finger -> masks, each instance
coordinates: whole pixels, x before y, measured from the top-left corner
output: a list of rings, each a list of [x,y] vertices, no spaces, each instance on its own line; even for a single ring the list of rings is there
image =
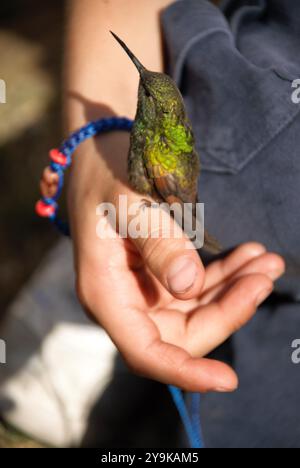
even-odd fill
[[[177,346],[161,341],[160,334],[153,322],[143,311],[131,310],[127,313],[122,310],[122,317],[112,313],[104,317],[104,327],[107,331],[118,348],[130,369],[136,374],[159,381],[166,384],[171,384],[188,391],[209,392],[207,391],[229,392],[234,391],[238,384],[237,377],[233,370],[223,363],[206,359],[192,358],[188,352]]]
[[[191,391],[233,391],[237,386],[237,378],[234,372],[224,364],[203,359],[194,359],[183,349],[162,342],[160,332],[149,315],[142,310],[133,306],[128,295],[129,290],[134,293],[134,302],[138,300],[138,293],[133,276],[124,274],[124,285],[118,281],[118,272],[112,265],[95,277],[94,269],[86,271],[85,275],[84,293],[81,299],[87,309],[91,311],[94,316],[107,332],[119,350],[132,371],[144,376]],[[115,294],[111,294],[111,287],[116,279]]]
[[[224,363],[212,360],[192,358],[187,352],[180,348],[163,342],[159,338],[151,343],[141,355],[139,359],[129,360],[129,364],[136,373],[164,383],[174,385],[187,391],[198,392],[204,393],[209,391],[224,392],[232,392],[238,387],[238,380],[234,371]]]
[[[52,184],[52,185],[47,184],[43,179],[40,182],[40,191],[43,197],[47,198],[51,198],[52,197],[56,194],[57,190],[57,186]]]
[[[140,210],[138,214],[142,228],[142,232],[137,235],[131,228],[136,225],[136,218],[133,212],[128,212],[128,223],[129,229],[128,233],[132,241],[137,248],[145,264],[164,287],[175,297],[181,299],[189,299],[198,295],[201,290],[204,280],[204,269],[201,261],[191,242],[187,238],[177,223],[163,210],[157,207],[150,207],[141,212],[141,199],[135,195],[128,197],[129,206],[134,204],[138,205]]]
[[[42,177],[40,183],[40,189],[43,197],[51,198],[55,195],[57,191],[58,183],[59,178],[57,173],[51,171],[50,167],[47,167],[43,172]]]
[[[222,282],[233,274],[250,261],[255,258],[260,256],[266,252],[266,248],[261,244],[252,242],[241,245],[237,248],[227,257],[223,259],[215,261],[206,268],[205,283],[202,292],[204,292]]]
[[[269,277],[273,281],[275,281],[284,274],[285,270],[285,264],[283,259],[279,255],[272,253],[266,253],[257,257],[252,260],[244,265],[239,270],[235,271],[232,275],[227,277],[221,282],[207,291],[203,294],[201,296],[199,303],[202,305],[207,304],[213,301],[228,288],[228,283],[229,283],[243,276],[257,273],[264,274]]]
[[[58,185],[58,183],[59,177],[57,173],[52,171],[50,167],[49,166],[45,168],[42,175],[42,181],[43,179],[45,183],[49,185]]]
[[[258,274],[252,274],[238,279],[232,286],[217,302],[201,307],[186,318],[186,332],[185,336],[186,348],[193,355],[206,355],[226,340],[230,336],[244,325],[254,314],[258,306],[266,299],[273,289],[273,283],[266,275]]]

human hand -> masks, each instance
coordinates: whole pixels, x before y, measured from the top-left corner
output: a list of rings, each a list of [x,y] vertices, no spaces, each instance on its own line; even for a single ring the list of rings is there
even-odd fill
[[[119,195],[127,195],[129,204],[142,199],[128,188],[126,173],[129,136],[117,133],[105,135],[82,144],[74,159],[69,194],[69,212],[74,248],[78,295],[86,310],[108,333],[133,371],[145,376],[192,391],[233,391],[237,385],[237,376],[226,364],[202,358],[250,319],[255,312],[257,305],[272,291],[273,283],[284,271],[283,260],[275,254],[267,253],[260,244],[248,244],[240,247],[226,258],[215,262],[205,270],[196,251],[186,249],[186,239],[165,239],[157,226],[152,226],[153,230],[157,229],[160,235],[157,240],[149,237],[134,239],[111,238],[107,230],[107,238],[99,239],[96,234],[97,217],[96,206],[102,202],[116,203]],[[161,12],[171,0],[158,0],[150,2],[131,2],[136,14],[128,17],[128,3],[90,1],[88,6],[79,0],[73,0],[67,30],[65,72],[65,107],[68,132],[73,130],[96,118],[114,115],[124,115],[133,118],[135,113],[138,74],[108,34],[109,30],[117,31],[128,43],[135,44],[134,52],[150,70],[163,71],[163,61],[160,20]],[[46,171],[44,175],[44,190],[51,194],[55,189],[55,177]],[[181,270],[175,274],[174,261],[182,261]]]
[[[233,370],[223,363],[203,358],[245,324],[253,315],[259,305],[272,291],[273,283],[284,271],[284,261],[276,254],[268,253],[261,244],[251,243],[240,246],[225,259],[216,261],[204,269],[197,252],[186,248],[186,239],[165,239],[157,226],[151,226],[152,232],[157,230],[160,237],[153,239],[150,234],[146,238],[130,239],[112,238],[114,233],[108,228],[105,238],[99,239],[96,234],[96,210],[85,204],[81,216],[77,213],[73,228],[77,275],[77,285],[79,297],[84,307],[108,333],[129,366],[135,373],[192,391],[233,391],[238,385],[237,377]],[[130,204],[142,198],[120,183],[116,182],[112,193],[106,201],[116,201],[118,194],[126,194]]]
[[[284,262],[278,255],[270,253],[260,244],[250,243],[242,245],[224,259],[215,261],[205,269],[196,251],[187,247],[187,238],[165,238],[161,226],[150,224],[146,237],[122,239],[117,235],[112,226],[108,226],[100,240],[96,234],[96,203],[87,195],[77,199],[76,207],[71,216],[77,276],[77,288],[80,301],[91,316],[102,325],[116,345],[130,368],[136,373],[192,391],[233,391],[237,386],[237,377],[232,369],[223,363],[203,358],[245,324],[253,315],[259,305],[272,291],[273,283],[284,271]],[[105,191],[107,201],[117,204],[118,194],[127,195],[129,205],[141,201],[141,197],[119,181],[110,182]],[[55,191],[56,178],[46,169],[42,182],[43,190]],[[157,232],[158,236],[153,239],[152,232]]]

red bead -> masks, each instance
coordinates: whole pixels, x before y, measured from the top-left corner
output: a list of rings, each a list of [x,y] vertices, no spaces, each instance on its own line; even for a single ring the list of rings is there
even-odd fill
[[[51,160],[56,163],[63,166],[66,166],[67,162],[67,157],[61,152],[57,149],[53,149],[49,152],[50,158]]]
[[[35,209],[37,214],[41,217],[48,218],[52,216],[55,212],[55,206],[46,204],[46,203],[41,200],[39,200],[36,204],[36,205]]]

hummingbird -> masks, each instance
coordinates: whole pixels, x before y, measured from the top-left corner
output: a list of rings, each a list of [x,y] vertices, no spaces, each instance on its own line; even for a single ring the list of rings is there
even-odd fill
[[[196,213],[197,193],[197,184],[200,173],[200,159],[195,148],[195,141],[191,124],[188,118],[181,93],[172,78],[166,74],[147,70],[121,39],[114,33],[110,31],[113,36],[127,54],[135,66],[139,74],[138,101],[136,114],[130,137],[130,146],[128,158],[128,174],[129,184],[134,191],[157,200],[166,202],[170,205],[179,203],[182,208],[185,203],[192,207],[194,217]],[[221,249],[217,241],[204,230],[204,250],[212,254],[219,254]]]

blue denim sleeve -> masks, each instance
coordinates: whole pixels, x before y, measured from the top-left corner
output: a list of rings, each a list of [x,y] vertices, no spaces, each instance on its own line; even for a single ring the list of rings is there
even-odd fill
[[[205,203],[206,225],[227,248],[249,240],[257,240],[284,256],[288,266],[287,276],[278,285],[279,290],[300,300],[300,214],[298,196],[300,181],[300,160],[298,152],[300,136],[298,131],[300,108],[292,99],[293,81],[300,77],[300,54],[296,53],[300,37],[299,18],[300,2],[275,0],[223,1],[223,11],[206,0],[178,0],[164,12],[162,19],[167,53],[168,72],[174,77],[182,92],[194,130],[202,168],[202,173],[199,182],[199,199]]]
[[[300,336],[300,211],[299,207],[300,165],[299,149],[300,143],[300,91],[294,88],[300,78],[300,0],[224,0],[219,9],[206,0],[178,0],[165,11],[162,18],[169,73],[175,78],[183,94],[193,126],[202,165],[202,172],[199,182],[199,199],[205,203],[205,225],[226,248],[247,241],[255,240],[264,243],[270,250],[280,253],[287,262],[287,274],[278,282],[271,300],[264,305],[248,325],[234,335],[232,342],[235,366],[240,379],[240,389],[231,395],[210,394],[202,398],[202,422],[206,447],[254,448],[300,447],[299,410],[300,406],[299,367],[292,362],[292,341]]]

